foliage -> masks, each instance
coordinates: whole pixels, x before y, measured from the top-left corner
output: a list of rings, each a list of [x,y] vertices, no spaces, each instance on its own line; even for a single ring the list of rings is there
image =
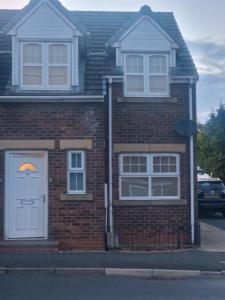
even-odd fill
[[[214,177],[219,177],[225,181],[225,108],[222,104],[217,111],[211,113],[208,122],[204,125],[199,125],[199,130],[197,139],[198,141],[197,147],[198,153],[198,164],[206,173],[210,174],[212,173]]]

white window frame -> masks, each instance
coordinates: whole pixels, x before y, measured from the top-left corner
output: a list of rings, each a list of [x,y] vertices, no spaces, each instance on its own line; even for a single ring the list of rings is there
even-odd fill
[[[68,151],[67,156],[67,194],[86,194],[86,156],[85,151]],[[73,173],[82,173],[83,175],[83,190],[71,190],[70,187],[70,174]],[[72,168],[72,154],[81,154],[81,167],[79,168]]]
[[[44,64],[44,56],[45,56],[43,44],[42,42],[31,41],[27,42],[29,41],[20,43],[20,61],[19,65],[20,71],[20,85],[22,89],[43,89],[45,77]],[[23,60],[23,49],[24,45],[28,45],[29,44],[36,44],[41,46],[42,52],[42,60],[41,64],[29,63],[24,63]],[[39,66],[37,67],[42,67],[42,84],[40,85],[24,85],[23,82],[23,68],[27,66],[30,67],[34,67]]]
[[[148,200],[146,201],[153,200],[179,200],[180,198],[180,156],[179,154],[163,153],[145,153],[147,154],[139,153],[132,154],[127,153],[125,154],[120,154],[119,157],[119,194],[120,200],[129,200],[133,201],[142,200]],[[130,178],[139,177],[146,177],[148,178],[149,188],[148,196],[146,197],[126,197],[122,196],[122,178],[124,177],[132,177]],[[176,196],[161,196],[157,197],[151,195],[152,191],[152,178],[156,178],[154,177],[159,177],[157,178],[163,177],[174,178],[172,177],[178,178],[178,195]],[[126,157],[142,157],[142,156],[147,158],[147,172],[139,173],[131,173],[123,172],[123,158]],[[153,157],[162,157],[164,156],[166,157],[171,156],[176,158],[176,165],[177,167],[176,172],[170,173],[159,173],[153,172]]]
[[[168,55],[162,54],[148,54],[147,57],[147,91],[151,96],[158,97],[169,96],[169,59]],[[151,76],[158,76],[158,77],[162,76],[166,76],[167,82],[167,88],[165,92],[166,93],[151,92],[149,82],[149,77]],[[152,56],[161,56],[166,58],[166,73],[152,73],[149,71],[150,57],[154,57]]]
[[[169,54],[159,53],[145,53],[131,52],[129,53],[124,53],[123,57],[124,83],[124,96],[127,97],[169,97],[170,95],[170,90],[169,63]],[[130,93],[132,92],[127,91],[127,81],[126,79],[127,75],[143,75],[140,73],[127,73],[126,70],[127,57],[129,56],[133,56],[134,55],[143,56],[143,68],[144,74],[143,72],[144,80],[144,93],[136,92]],[[149,81],[149,77],[150,75],[157,76],[163,76],[167,75],[167,88],[165,92],[166,93],[152,93],[150,90]],[[151,56],[162,56],[166,57],[166,73],[150,73],[149,70],[149,60]]]
[[[31,41],[27,41],[25,42],[20,42],[20,61],[19,65],[20,71],[20,89],[23,90],[67,90],[71,89],[72,77],[71,66],[72,46],[70,42],[65,42],[57,41],[47,42]],[[24,64],[23,61],[23,45],[28,44],[32,44],[32,43],[41,45],[42,47],[42,64]],[[68,54],[68,64],[49,64],[49,45],[53,45],[56,44],[60,44],[65,45],[67,46]],[[24,85],[23,82],[23,67],[26,66],[42,66],[42,85],[38,86],[39,85]],[[68,84],[64,85],[49,85],[49,67],[52,66],[67,66],[68,68]]]
[[[125,94],[128,96],[142,96],[144,97],[146,93],[146,61],[145,56],[144,54],[136,53],[126,53],[124,59],[124,80]],[[127,73],[127,57],[132,56],[136,56],[134,55],[141,56],[143,59],[143,73]],[[127,92],[127,79],[126,81],[127,76],[143,76],[143,79],[144,89],[143,93],[139,92],[132,92],[134,93]]]

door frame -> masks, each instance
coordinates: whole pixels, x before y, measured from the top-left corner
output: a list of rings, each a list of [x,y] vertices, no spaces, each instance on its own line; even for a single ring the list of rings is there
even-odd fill
[[[5,191],[4,212],[4,234],[5,240],[22,240],[43,239],[48,239],[48,153],[47,151],[23,150],[14,150],[16,151],[11,150],[9,151],[5,151],[5,164],[4,168],[5,170],[4,174],[5,188],[4,193]],[[13,154],[25,154],[29,156],[29,155],[34,154],[43,155],[44,169],[46,176],[45,181],[45,185],[44,189],[45,193],[45,215],[44,219],[45,223],[44,230],[44,237],[40,238],[10,238],[9,235],[10,210],[10,204],[9,206],[10,196],[9,190],[10,188],[9,184],[10,180],[10,156]]]

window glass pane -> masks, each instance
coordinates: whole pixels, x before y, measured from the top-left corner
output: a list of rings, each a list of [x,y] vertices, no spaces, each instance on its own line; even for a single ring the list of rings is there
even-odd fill
[[[152,180],[152,196],[155,197],[173,197],[178,196],[178,178],[176,177],[153,177]]]
[[[131,173],[138,173],[139,171],[139,165],[137,164],[132,164],[131,167]]]
[[[163,165],[162,163],[161,168],[161,172],[164,173],[168,173],[169,171],[169,165]]]
[[[84,189],[84,185],[83,178],[84,180],[83,175],[84,177],[83,173],[70,173],[70,190],[73,191],[81,191]]]
[[[139,171],[142,173],[146,173],[147,171],[147,165],[145,165],[141,164],[139,167]]]
[[[122,196],[123,197],[147,197],[149,192],[149,182],[148,178],[143,177],[123,177],[121,180],[121,184],[122,192],[121,190]]]
[[[127,75],[126,78],[126,88],[127,92],[134,93],[143,93],[144,91],[144,76],[134,75]]]
[[[42,67],[38,67],[30,66],[32,67],[25,66],[27,67],[23,67],[23,85],[39,86],[42,85]]]
[[[161,164],[168,164],[169,160],[169,157],[162,156],[160,159],[161,159]]]
[[[153,157],[153,172],[158,173],[175,173],[177,172],[176,157],[172,156],[156,156],[158,157]]]
[[[150,92],[153,93],[165,93],[167,90],[167,84],[168,86],[167,79],[168,81],[167,76],[156,76],[150,75],[149,78],[149,84]]]
[[[71,167],[74,168],[81,168],[82,166],[82,154],[80,153],[72,153],[71,156]]]
[[[132,156],[127,156],[123,158],[123,172],[130,173],[146,173],[147,171],[147,159],[146,157]]]
[[[169,157],[170,164],[175,164],[176,166],[176,157],[171,157],[173,156]]]
[[[178,170],[176,170],[176,165],[170,165],[169,167],[169,171],[170,173],[174,173]]]
[[[154,55],[156,56],[150,56],[149,59],[149,72],[152,73],[167,73],[167,66],[166,57],[164,56]]]
[[[154,164],[153,167],[153,172],[158,173],[162,172],[161,171],[161,165],[159,164]]]
[[[143,73],[144,68],[143,65],[143,56],[137,55],[130,55],[126,57],[126,72],[129,73]]]
[[[49,67],[49,85],[55,85],[53,86],[62,85],[67,85],[68,83],[68,67],[61,67],[57,66],[59,67]]]
[[[83,190],[84,189],[83,182],[83,173],[77,173],[77,190]]]
[[[123,164],[125,165],[129,165],[130,163],[130,157],[126,156],[124,157],[123,158]]]
[[[123,172],[128,173],[132,172],[131,171],[131,165],[124,165],[123,168]]]
[[[41,64],[42,62],[42,45],[34,43],[30,43],[28,44],[24,44],[23,47],[23,63],[37,64]]]
[[[67,64],[68,62],[68,46],[63,44],[50,44],[49,47],[49,63],[52,64]]]

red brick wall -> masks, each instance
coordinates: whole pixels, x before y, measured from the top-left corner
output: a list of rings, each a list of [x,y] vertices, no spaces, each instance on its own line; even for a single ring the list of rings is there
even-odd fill
[[[104,232],[105,220],[104,197],[104,174],[105,170],[104,155],[104,104],[22,104],[0,104],[0,139],[56,139],[56,149],[49,151],[49,177],[53,180],[49,185],[49,239],[59,241],[62,249],[104,249]],[[121,143],[186,144],[187,149],[186,153],[181,154],[181,198],[188,201],[188,205],[164,206],[155,205],[141,206],[114,206],[114,218],[115,230],[119,235],[120,241],[130,237],[138,239],[139,233],[143,233],[149,228],[161,225],[186,225],[189,221],[190,202],[189,185],[189,138],[179,136],[175,130],[175,125],[178,120],[189,117],[188,94],[188,84],[172,84],[171,89],[172,96],[178,98],[176,103],[117,103],[117,97],[122,95],[122,84],[113,84],[113,143]],[[60,201],[60,194],[65,193],[67,184],[66,179],[66,152],[59,149],[58,139],[82,139],[90,137],[93,141],[93,149],[86,152],[87,166],[87,193],[93,195],[93,201]],[[4,153],[0,152],[0,196],[0,235],[3,239],[4,199]],[[119,200],[119,169],[118,154],[113,154],[113,200]]]
[[[175,84],[171,85],[171,96],[177,98],[177,102],[173,103],[137,103],[126,103],[117,101],[117,96],[122,94],[122,84],[114,84],[113,89],[113,143],[167,144],[186,144],[187,153],[181,153],[180,158],[181,199],[187,200],[189,205],[185,206],[179,205],[179,200],[177,206],[140,206],[122,206],[114,205],[114,217],[115,231],[118,233],[120,241],[123,243],[126,238],[132,234],[133,242],[140,237],[140,232],[146,232],[147,228],[164,224],[165,225],[177,224],[186,226],[189,222],[190,218],[190,181],[189,176],[190,172],[189,165],[189,138],[178,135],[175,129],[175,125],[178,120],[189,118],[189,84]],[[119,200],[119,154],[115,153],[113,159],[113,200]]]
[[[49,177],[52,181],[49,185],[49,239],[59,241],[61,249],[104,249],[104,232],[105,220],[104,197],[104,113],[103,104],[39,104],[24,104],[0,104],[0,139],[52,139],[56,140],[56,149],[48,152],[49,164]],[[87,181],[87,193],[93,195],[93,201],[60,201],[60,194],[65,193],[67,188],[67,152],[59,149],[58,139],[86,139],[93,139],[93,149],[86,151]],[[3,239],[4,225],[4,152],[0,151],[0,177],[2,181],[0,183],[0,235]]]

